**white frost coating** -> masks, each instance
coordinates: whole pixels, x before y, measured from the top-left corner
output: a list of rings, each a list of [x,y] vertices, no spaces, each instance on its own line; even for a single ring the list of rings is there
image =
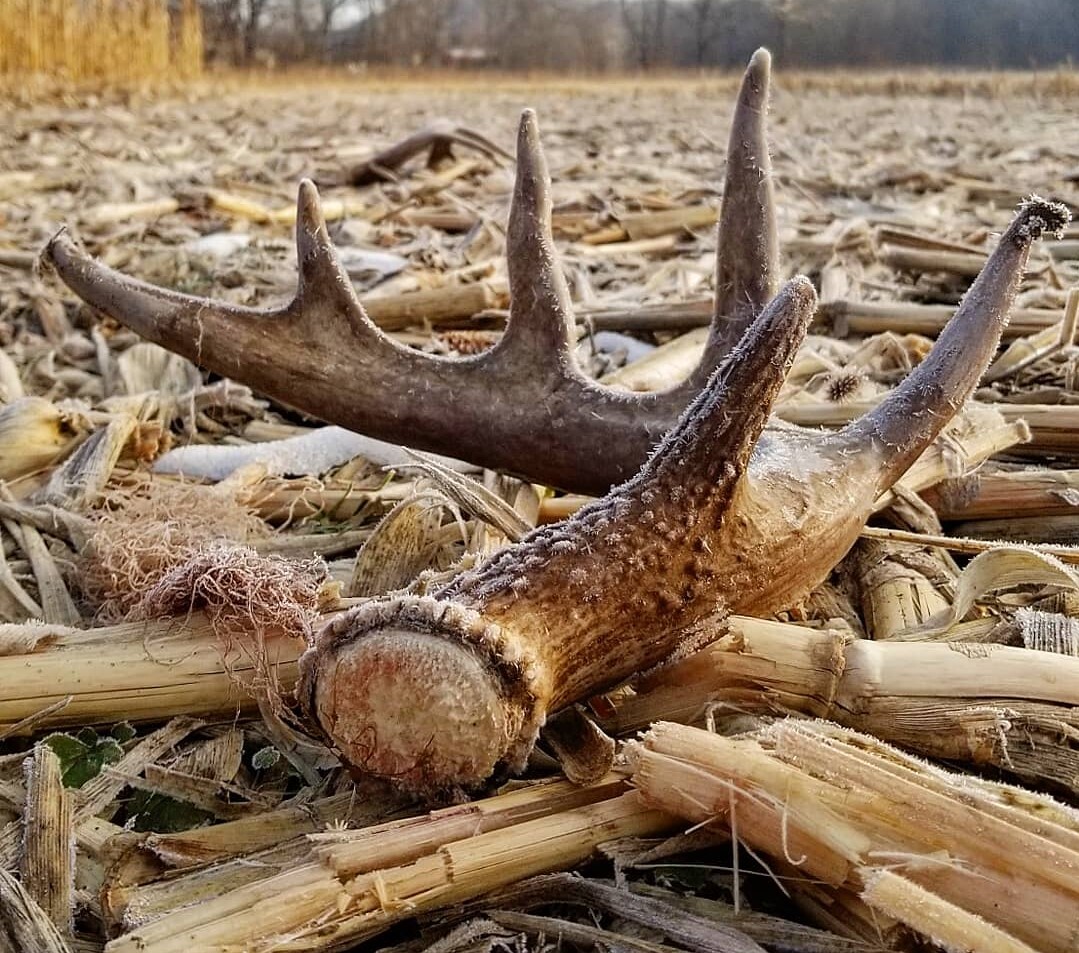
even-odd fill
[[[246,233],[219,232],[201,236],[188,242],[182,247],[188,252],[216,258],[227,258],[248,246],[252,240],[252,236]]]
[[[361,457],[378,466],[402,466],[416,462],[404,447],[357,434],[337,426],[328,426],[303,435],[280,440],[242,446],[202,445],[177,448],[159,457],[153,468],[155,472],[212,480],[222,480],[238,469],[254,464],[264,465],[270,475],[317,476],[356,457]],[[459,471],[471,471],[475,467],[447,457],[435,457],[443,465]]]
[[[802,481],[807,481],[815,475],[827,472],[835,467],[835,461],[817,447],[808,442],[786,442],[779,440],[762,439],[758,445],[758,452],[754,454],[752,461],[752,473],[755,478],[764,478],[777,474],[788,475]]]
[[[625,351],[625,360],[627,364],[637,361],[656,350],[655,346],[626,334],[610,331],[601,331],[594,334],[591,339],[598,351],[607,354],[615,354],[621,351]]]

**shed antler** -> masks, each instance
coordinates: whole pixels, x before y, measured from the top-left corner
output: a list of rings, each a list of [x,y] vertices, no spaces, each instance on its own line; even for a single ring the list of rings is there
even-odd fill
[[[568,490],[597,494],[631,477],[775,292],[777,251],[772,186],[764,124],[770,69],[770,54],[760,49],[747,68],[732,123],[716,265],[715,318],[703,360],[686,382],[661,394],[630,394],[598,385],[577,369],[572,352],[574,323],[569,295],[553,246],[548,175],[533,112],[523,113],[518,136],[516,181],[507,235],[511,318],[499,345],[476,357],[456,359],[424,354],[398,345],[369,321],[330,242],[313,184],[300,185],[296,234],[300,274],[296,298],[284,307],[266,310],[240,307],[161,289],[119,274],[82,253],[63,231],[50,242],[44,253],[66,283],[89,304],[164,347],[298,409],[366,435],[465,460]]]
[[[394,172],[404,163],[424,150],[430,150],[427,164],[430,169],[443,159],[452,157],[452,146],[458,144],[474,149],[491,158],[502,158],[512,161],[513,157],[482,135],[445,119],[441,119],[349,169],[346,175],[349,184],[360,187],[394,177]]]
[[[358,768],[424,790],[481,783],[500,766],[520,770],[547,716],[663,661],[704,620],[732,612],[766,615],[790,604],[820,582],[853,544],[879,493],[893,483],[951,419],[975,386],[996,347],[1034,238],[1067,222],[1066,208],[1033,198],[1023,205],[929,357],[870,414],[838,433],[761,431],[810,320],[817,299],[807,278],[791,280],[760,316],[635,477],[562,523],[539,529],[431,597],[385,597],[354,609],[330,623],[301,661],[300,700],[347,760]]]

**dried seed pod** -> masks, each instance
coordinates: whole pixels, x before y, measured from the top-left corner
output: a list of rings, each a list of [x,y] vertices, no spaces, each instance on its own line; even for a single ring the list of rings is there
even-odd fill
[[[853,399],[865,382],[866,376],[861,369],[844,369],[838,372],[829,375],[826,381],[826,393],[829,400],[836,403],[843,403]]]

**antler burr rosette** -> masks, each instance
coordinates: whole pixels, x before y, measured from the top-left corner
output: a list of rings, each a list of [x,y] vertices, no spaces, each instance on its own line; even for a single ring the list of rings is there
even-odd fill
[[[770,58],[759,50],[747,70],[734,117],[717,255],[715,316],[704,359],[687,383],[660,395],[630,395],[599,387],[573,365],[571,304],[551,240],[549,186],[533,113],[525,112],[520,126],[516,183],[507,238],[513,316],[499,345],[479,357],[451,361],[397,346],[368,320],[335,256],[311,184],[301,185],[297,229],[301,282],[293,303],[264,313],[164,291],[117,274],[88,258],[61,234],[45,250],[66,282],[92,305],[167,347],[330,421],[567,488],[597,491],[629,478],[564,522],[538,529],[430,597],[390,596],[364,603],[329,622],[301,660],[300,701],[331,742],[354,767],[424,791],[479,785],[500,769],[521,769],[547,716],[658,664],[690,639],[702,623],[728,613],[768,614],[789,605],[822,581],[853,544],[878,495],[896,481],[962,406],[993,356],[1034,239],[1067,223],[1067,209],[1035,197],[1025,201],[930,354],[875,410],[836,433],[765,428],[774,401],[812,317],[817,299],[808,278],[793,278],[774,296],[775,225],[763,123]],[[505,399],[468,398],[502,388]]]

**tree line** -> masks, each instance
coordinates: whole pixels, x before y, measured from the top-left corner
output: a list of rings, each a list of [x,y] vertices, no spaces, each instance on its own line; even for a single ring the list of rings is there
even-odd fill
[[[1029,69],[1069,63],[1079,51],[1079,0],[202,0],[209,60],[238,66],[296,62],[346,63],[359,65],[488,67],[511,70],[570,69],[585,71],[739,68],[756,46],[769,46],[786,68],[882,68],[910,66]]]

